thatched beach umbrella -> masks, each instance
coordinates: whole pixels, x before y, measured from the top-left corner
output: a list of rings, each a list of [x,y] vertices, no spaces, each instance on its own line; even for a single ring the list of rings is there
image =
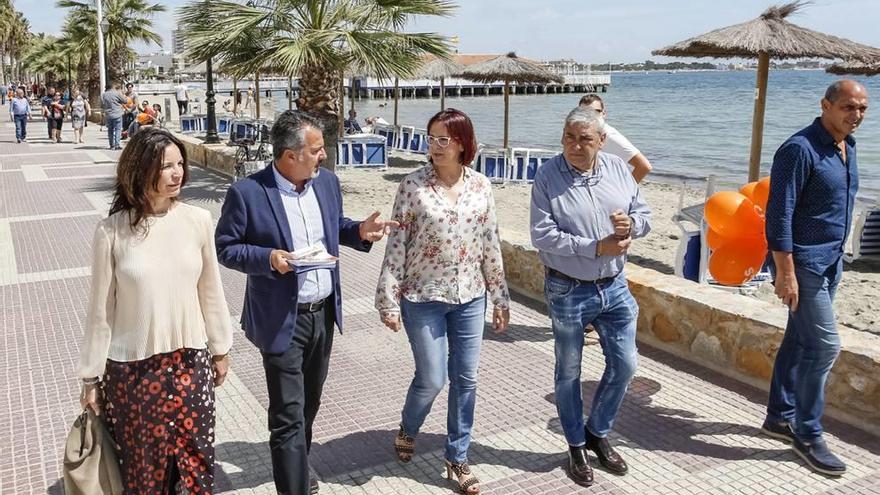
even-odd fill
[[[503,147],[508,148],[509,106],[509,86],[511,82],[522,83],[547,83],[552,82],[563,83],[564,81],[562,77],[547,70],[534,63],[518,58],[514,52],[479,63],[466,67],[459,76],[478,82],[489,83],[500,81],[504,81],[504,136]]]
[[[653,51],[653,55],[674,56],[728,58],[758,58],[757,89],[755,100],[749,170],[749,181],[757,180],[759,175],[769,62],[770,58],[782,59],[814,58],[867,60],[880,58],[880,49],[803,28],[789,22],[786,18],[801,9],[806,2],[798,1],[769,8],[756,19],[743,23],[723,28]]]
[[[439,80],[440,84],[441,111],[445,109],[445,78],[459,74],[463,71],[464,67],[459,64],[452,61],[440,58],[434,58],[423,65],[416,73],[417,77],[434,80]]]
[[[856,60],[838,63],[836,63],[826,69],[827,72],[839,75],[864,75],[871,76],[880,74],[880,59],[873,62],[865,62]]]

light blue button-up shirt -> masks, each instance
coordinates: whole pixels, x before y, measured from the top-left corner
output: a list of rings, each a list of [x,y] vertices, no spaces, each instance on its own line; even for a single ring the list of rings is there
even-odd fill
[[[590,175],[584,175],[569,164],[561,154],[543,164],[536,172],[531,195],[530,219],[532,244],[539,252],[539,257],[545,265],[577,279],[592,280],[614,276],[622,272],[627,256],[596,256],[596,243],[615,232],[609,215],[619,208],[632,218],[631,236],[635,239],[646,235],[650,230],[650,211],[626,163],[618,156],[599,152],[596,166]]]
[[[30,107],[29,102],[27,98],[22,98],[14,97],[10,102],[10,115],[30,115]]]
[[[311,181],[307,181],[302,192],[296,192],[294,185],[280,174],[273,164],[273,170],[287,218],[291,233],[294,251],[320,243],[326,247],[321,210]],[[317,302],[329,296],[332,292],[332,277],[330,269],[323,268],[304,271],[298,270],[298,303]]]

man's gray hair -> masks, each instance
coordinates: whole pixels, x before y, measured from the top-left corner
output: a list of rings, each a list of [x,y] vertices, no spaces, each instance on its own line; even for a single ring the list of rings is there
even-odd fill
[[[579,123],[588,126],[593,126],[600,135],[605,134],[605,122],[602,116],[592,108],[578,106],[571,110],[566,117],[564,125],[567,127],[572,124]]]
[[[322,126],[318,120],[302,112],[291,110],[287,110],[281,114],[275,122],[271,130],[271,140],[273,148],[273,156],[276,161],[281,158],[285,150],[300,151],[305,145],[305,131],[307,127],[311,127],[322,132]]]

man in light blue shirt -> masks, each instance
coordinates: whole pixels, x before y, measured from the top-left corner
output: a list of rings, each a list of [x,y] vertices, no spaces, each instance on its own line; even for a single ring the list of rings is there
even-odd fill
[[[319,244],[325,246],[325,237],[322,222],[321,211],[313,185],[312,181],[305,182],[302,191],[297,192],[295,185],[284,177],[273,164],[272,167],[285,213],[291,232],[294,251]],[[333,287],[332,282],[331,270],[326,268],[307,270],[298,269],[298,303],[314,303],[326,299],[332,292]]]
[[[19,88],[16,92],[15,96],[10,102],[10,113],[15,125],[17,143],[26,142],[27,134],[27,123],[31,111],[28,99],[24,95],[24,91]]]
[[[593,450],[604,467],[615,474],[624,474],[628,469],[624,460],[610,445],[607,439],[637,365],[637,351],[635,341],[638,307],[630,292],[623,272],[628,248],[633,239],[645,236],[650,230],[650,212],[626,163],[619,157],[599,151],[606,137],[603,118],[591,109],[576,108],[567,115],[562,137],[563,153],[542,165],[536,173],[531,196],[531,240],[546,268],[545,291],[555,342],[555,393],[557,409],[569,448],[569,475],[580,486],[589,486],[594,480],[587,449]],[[584,328],[591,323],[598,332],[607,365],[592,402],[589,420],[585,426],[580,378]]]

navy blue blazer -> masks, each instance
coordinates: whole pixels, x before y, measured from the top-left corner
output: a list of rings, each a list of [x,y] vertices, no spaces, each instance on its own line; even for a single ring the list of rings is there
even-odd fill
[[[283,353],[289,348],[295,328],[297,313],[298,287],[296,272],[279,275],[270,267],[270,252],[275,249],[293,250],[292,235],[273,171],[273,165],[233,184],[228,190],[215,233],[215,240],[219,262],[224,266],[248,274],[241,323],[247,337],[262,351],[268,353]],[[360,222],[344,217],[338,176],[323,168],[312,183],[321,209],[326,248],[331,255],[339,256],[339,243],[361,251],[369,251],[372,244],[361,240],[359,234]],[[341,290],[338,262],[332,273],[336,324],[342,331]]]

